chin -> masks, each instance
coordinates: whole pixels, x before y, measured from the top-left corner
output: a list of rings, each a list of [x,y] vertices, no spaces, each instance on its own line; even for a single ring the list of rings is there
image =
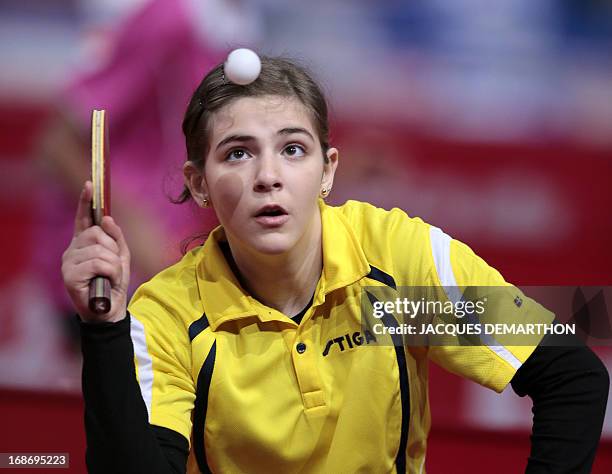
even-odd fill
[[[278,235],[280,234],[272,235],[268,234],[268,235],[259,236],[255,241],[251,242],[251,247],[259,253],[267,255],[280,255],[289,251],[293,247],[294,243],[287,235]]]

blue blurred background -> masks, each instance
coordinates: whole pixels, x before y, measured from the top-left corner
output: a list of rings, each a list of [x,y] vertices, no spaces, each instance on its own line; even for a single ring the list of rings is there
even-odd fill
[[[181,117],[190,94],[206,71],[237,46],[248,46],[264,54],[290,56],[308,67],[325,87],[332,109],[332,143],[340,149],[340,168],[331,203],[360,198],[386,208],[398,206],[467,243],[510,281],[520,285],[610,285],[612,215],[612,1],[608,0],[428,0],[325,0],[0,0],[0,212],[2,253],[0,279],[0,418],[5,420],[0,439],[1,451],[71,451],[75,473],[81,469],[84,443],[80,417],[80,362],[73,318],[59,277],[60,257],[69,241],[78,188],[88,172],[88,112],[95,106],[110,109],[114,210],[134,249],[135,285],[178,257],[181,239],[214,224],[214,216],[168,204],[167,195],[177,195],[181,185],[180,167],[185,158],[180,131]],[[515,472],[523,467],[531,418],[529,401],[517,398],[510,389],[500,396],[432,368],[433,431],[427,465],[430,472],[484,471]],[[612,417],[608,416],[595,473],[612,469]],[[612,352],[595,348],[610,369]],[[41,428],[34,437],[26,420],[35,418]],[[480,469],[471,462],[478,454]]]

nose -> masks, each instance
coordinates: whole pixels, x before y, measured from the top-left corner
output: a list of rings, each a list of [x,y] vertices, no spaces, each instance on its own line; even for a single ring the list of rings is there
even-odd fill
[[[269,192],[275,190],[279,190],[283,188],[281,174],[279,167],[280,164],[278,158],[272,152],[264,152],[256,159],[256,166],[254,184],[254,190],[257,192]]]

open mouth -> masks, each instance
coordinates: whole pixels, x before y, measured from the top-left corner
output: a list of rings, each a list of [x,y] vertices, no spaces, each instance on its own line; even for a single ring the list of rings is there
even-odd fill
[[[260,209],[254,217],[274,217],[286,215],[287,213],[281,206],[273,205],[268,205]]]
[[[289,218],[289,216],[285,209],[278,205],[266,205],[258,210],[254,217],[256,221],[261,225],[267,228],[274,228],[279,227],[286,223]]]

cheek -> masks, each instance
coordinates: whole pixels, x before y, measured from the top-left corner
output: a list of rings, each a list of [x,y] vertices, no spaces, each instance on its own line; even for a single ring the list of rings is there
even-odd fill
[[[291,193],[294,200],[294,209],[299,209],[299,217],[305,221],[309,221],[312,214],[318,207],[318,198],[320,194],[321,186],[321,172],[315,168],[314,170],[302,171],[296,175],[293,180]]]
[[[218,217],[221,221],[231,219],[242,197],[244,190],[244,183],[242,177],[235,173],[227,173],[216,178],[210,185],[211,192],[213,199],[213,203]]]
[[[297,176],[296,183],[304,193],[311,195],[318,195],[320,191],[321,186],[321,182],[323,171],[322,167],[314,167],[306,172],[307,173],[302,172]]]

